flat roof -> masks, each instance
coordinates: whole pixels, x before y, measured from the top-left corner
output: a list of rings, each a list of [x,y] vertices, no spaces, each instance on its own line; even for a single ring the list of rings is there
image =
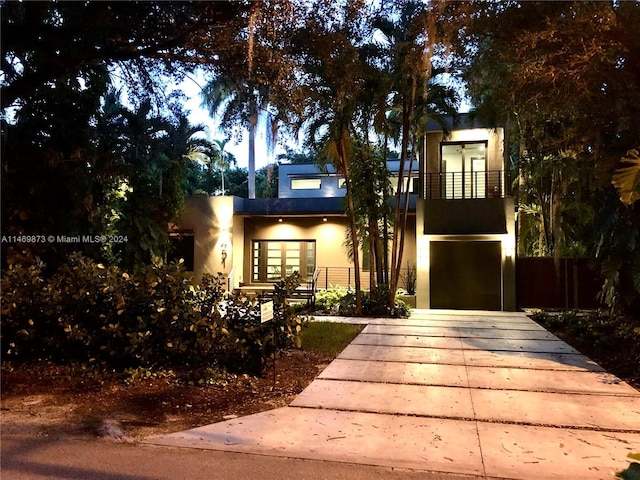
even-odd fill
[[[460,113],[454,116],[449,116],[443,117],[448,130],[451,131],[466,129],[482,128],[487,129],[501,128],[504,125],[489,124],[491,123],[482,119],[474,112],[469,112],[465,113]],[[427,132],[438,132],[443,130],[442,126],[433,119],[428,119],[426,128]]]
[[[251,199],[234,197],[234,211],[240,215],[265,216],[298,215],[324,215],[322,214],[344,215],[346,211],[346,197],[306,198],[263,198]],[[417,198],[417,194],[411,194],[409,200],[409,212],[415,212]]]

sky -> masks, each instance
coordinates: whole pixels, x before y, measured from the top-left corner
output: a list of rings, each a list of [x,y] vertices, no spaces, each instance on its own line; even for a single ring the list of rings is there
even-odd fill
[[[190,112],[188,118],[192,125],[200,124],[206,127],[205,136],[211,140],[222,140],[226,138],[225,133],[218,129],[219,120],[215,118],[212,118],[207,109],[202,108],[201,103],[200,91],[206,83],[204,75],[200,72],[187,78],[181,83],[176,86],[176,90],[181,90],[187,98],[183,103],[184,108]],[[247,135],[245,131],[241,142],[237,143],[234,139],[230,139],[224,150],[229,152],[235,156],[238,166],[246,169],[248,165],[248,146]],[[256,170],[269,164],[275,162],[275,155],[268,156],[266,152],[266,142],[264,129],[259,128],[256,138]],[[275,154],[280,153],[280,150],[276,148]]]
[[[202,124],[206,127],[205,137],[211,140],[222,140],[226,138],[225,133],[218,129],[219,122],[217,118],[212,118],[207,109],[202,108],[200,93],[206,82],[204,72],[197,72],[189,76],[181,83],[175,86],[176,90],[182,90],[187,99],[183,103],[185,110],[189,110],[189,120],[192,125]],[[267,154],[265,132],[264,128],[259,128],[256,138],[256,170],[274,162],[277,154],[285,152],[279,145],[271,156]],[[235,139],[231,139],[226,146],[226,151],[234,155],[239,167],[248,168],[248,144],[246,130],[239,144]],[[462,102],[459,108],[459,112],[467,112],[470,108],[468,101],[464,96],[464,88],[457,83],[445,73],[444,81],[453,83],[460,90],[462,97]],[[296,144],[290,143],[291,148],[297,149]]]

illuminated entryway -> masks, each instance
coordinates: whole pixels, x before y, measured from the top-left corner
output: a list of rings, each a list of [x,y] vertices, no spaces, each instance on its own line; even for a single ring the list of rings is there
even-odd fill
[[[296,271],[300,273],[305,282],[312,277],[315,269],[316,255],[316,240],[297,241],[283,240],[276,241],[272,240],[253,240],[252,282],[257,283],[278,281],[292,274]]]

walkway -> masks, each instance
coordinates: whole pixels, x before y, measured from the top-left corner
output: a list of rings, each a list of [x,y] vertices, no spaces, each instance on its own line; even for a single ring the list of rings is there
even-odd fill
[[[440,311],[415,310],[409,319],[372,319],[358,337],[294,400],[291,406],[169,435],[149,439],[144,443],[391,467],[478,477],[521,479],[604,479],[629,465],[628,452],[640,452],[640,393],[604,370],[521,313]]]

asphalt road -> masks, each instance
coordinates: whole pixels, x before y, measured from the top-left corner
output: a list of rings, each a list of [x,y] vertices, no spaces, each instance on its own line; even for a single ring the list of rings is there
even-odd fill
[[[4,434],[1,438],[0,452],[1,456],[0,477],[4,480],[185,480],[233,479],[323,480],[338,479],[361,480],[389,479],[394,480],[468,480],[476,477],[434,473],[329,462],[216,451],[152,446],[118,442],[100,439],[34,437]]]

